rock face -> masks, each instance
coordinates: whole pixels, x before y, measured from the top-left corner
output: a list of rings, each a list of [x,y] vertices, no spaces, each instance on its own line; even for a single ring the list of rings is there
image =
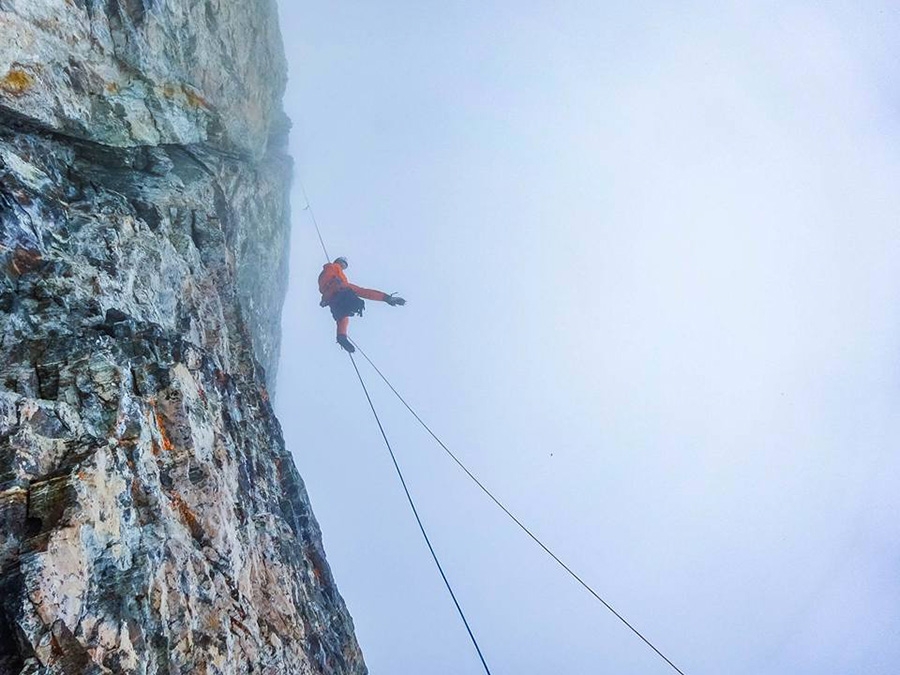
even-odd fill
[[[274,0],[0,0],[0,673],[156,673],[365,674],[349,617],[325,561],[318,526],[270,405],[267,383],[274,380],[286,269],[290,161],[285,152],[288,124],[279,106],[285,75]]]

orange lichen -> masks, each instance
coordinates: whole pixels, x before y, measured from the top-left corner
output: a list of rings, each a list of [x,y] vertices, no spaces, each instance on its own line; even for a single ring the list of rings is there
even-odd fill
[[[197,517],[180,496],[176,494],[171,496],[172,502],[194,539],[200,541],[204,538],[204,532]]]
[[[321,584],[327,578],[323,568],[325,563],[321,556],[314,549],[307,552],[307,558],[310,564],[311,570],[316,581]]]
[[[245,624],[233,616],[229,616],[232,625],[242,630],[246,634],[251,637],[253,637],[252,633]]]
[[[164,420],[161,414],[158,411],[155,415],[158,429],[162,443],[162,449],[169,453],[170,453],[174,450],[174,446],[166,434]]]
[[[3,78],[0,78],[0,89],[15,96],[20,96],[26,92],[34,83],[34,77],[23,69],[12,67]]]
[[[165,99],[176,100],[180,103],[186,102],[187,106],[197,108],[212,109],[209,103],[193,86],[186,84],[166,84],[161,86],[157,89]]]
[[[113,94],[117,94],[120,90],[119,84],[115,82],[108,82],[105,86],[107,93]]]
[[[198,93],[190,88],[182,85],[182,90],[190,106],[197,108],[201,107],[208,109],[211,107],[206,99]]]
[[[13,275],[17,277],[23,274],[37,269],[42,262],[42,259],[39,252],[21,247],[17,247],[14,252],[11,260],[9,263],[9,268]]]

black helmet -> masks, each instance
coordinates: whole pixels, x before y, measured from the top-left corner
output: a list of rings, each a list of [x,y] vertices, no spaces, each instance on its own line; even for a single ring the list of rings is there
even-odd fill
[[[342,257],[335,258],[334,263],[339,264],[344,269],[348,268],[349,264],[346,258],[341,256]]]

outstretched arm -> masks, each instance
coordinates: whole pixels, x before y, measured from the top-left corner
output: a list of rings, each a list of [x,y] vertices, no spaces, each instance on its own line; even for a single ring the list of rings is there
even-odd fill
[[[361,287],[353,284],[349,284],[349,288],[362,298],[374,301],[387,301],[389,295],[381,291]]]

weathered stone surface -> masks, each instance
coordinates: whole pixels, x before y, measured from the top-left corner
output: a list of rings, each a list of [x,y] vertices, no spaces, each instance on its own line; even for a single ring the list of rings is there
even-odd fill
[[[116,146],[206,143],[220,149],[259,157],[264,153],[272,116],[277,114],[285,77],[284,57],[281,47],[274,0],[227,1],[216,0],[2,0],[0,14],[0,104],[48,128],[74,136]]]
[[[284,153],[287,125],[278,105],[284,74],[273,3],[164,0],[0,0],[0,673],[168,673],[366,673],[350,620],[330,573],[303,483],[285,449],[265,384],[274,378],[286,268],[289,160]]]

